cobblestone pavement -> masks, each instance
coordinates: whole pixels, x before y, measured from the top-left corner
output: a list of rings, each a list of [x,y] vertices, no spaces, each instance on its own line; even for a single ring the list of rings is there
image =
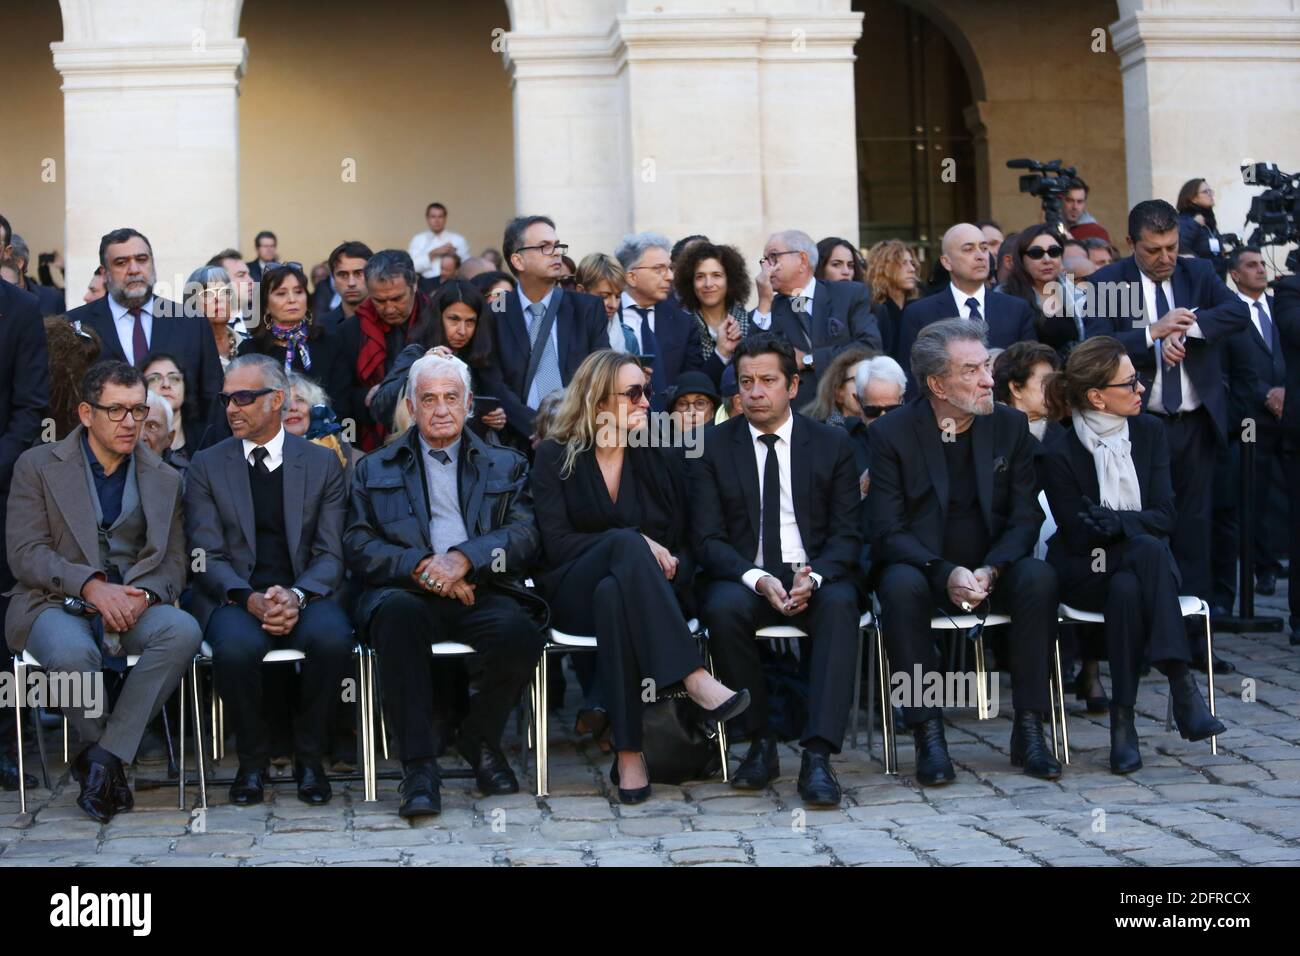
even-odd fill
[[[1087,717],[1069,696],[1072,763],[1057,783],[1029,779],[1008,764],[1010,690],[1003,678],[1001,717],[980,723],[971,711],[949,712],[948,740],[959,778],[948,787],[923,791],[912,777],[911,740],[900,743],[901,777],[885,778],[876,753],[847,749],[833,761],[847,797],[839,810],[803,811],[796,793],[797,748],[781,747],[782,778],[764,793],[741,793],[718,781],[656,787],[650,802],[622,808],[607,778],[609,757],[566,736],[574,721],[571,708],[552,720],[551,795],[541,801],[529,795],[480,799],[467,779],[444,782],[442,815],[412,826],[396,817],[396,782],[380,781],[379,803],[363,803],[360,783],[336,785],[334,801],[320,809],[298,802],[286,777],[259,807],[228,806],[225,786],[209,789],[209,810],[201,817],[177,810],[175,789],[142,790],[135,810],[99,827],[75,806],[76,789],[61,762],[51,769],[54,790],[29,792],[29,816],[19,816],[17,793],[0,794],[0,865],[183,866],[313,865],[595,865],[606,866],[729,865],[786,866],[847,865],[1283,865],[1300,865],[1300,649],[1289,647],[1286,635],[1217,635],[1219,652],[1236,663],[1240,672],[1216,679],[1218,710],[1228,726],[1214,757],[1207,742],[1192,744],[1163,729],[1167,685],[1156,674],[1143,682],[1138,706],[1145,767],[1127,778],[1109,774],[1107,719]],[[1277,613],[1285,606],[1281,597],[1264,599],[1262,610]],[[138,776],[161,776],[160,765],[138,767]],[[234,772],[232,753],[217,771],[228,779]]]

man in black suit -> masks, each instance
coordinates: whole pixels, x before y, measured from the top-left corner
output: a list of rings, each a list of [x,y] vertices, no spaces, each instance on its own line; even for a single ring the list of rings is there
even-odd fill
[[[1273,284],[1275,310],[1273,314],[1284,354],[1286,369],[1286,383],[1283,399],[1282,425],[1284,436],[1283,459],[1290,504],[1289,529],[1289,607],[1290,645],[1300,645],[1300,274],[1278,278]]]
[[[98,254],[105,271],[108,294],[103,298],[70,311],[68,321],[79,321],[95,330],[102,342],[101,358],[112,358],[136,366],[151,352],[165,352],[177,359],[186,378],[187,399],[184,410],[186,434],[199,439],[218,411],[214,403],[222,386],[223,372],[211,327],[201,313],[188,315],[179,303],[155,297],[156,270],[150,242],[142,233],[130,228],[119,228],[102,237]]]
[[[365,265],[374,253],[366,244],[358,241],[345,241],[335,248],[329,256],[328,265],[333,290],[338,293],[340,301],[337,308],[319,313],[316,317],[316,323],[328,329],[336,327],[355,313],[368,294],[365,272]]]
[[[863,345],[878,351],[882,348],[881,331],[871,309],[869,290],[864,284],[846,281],[828,282],[814,278],[818,255],[816,244],[803,231],[789,230],[773,234],[767,241],[762,258],[774,296],[770,314],[757,310],[753,319],[759,328],[766,329],[786,339],[794,350],[800,388],[809,399],[816,394],[818,372],[826,368],[837,354],[854,344]]]
[[[920,334],[912,349],[912,373],[923,395],[877,422],[871,429],[872,466],[867,500],[874,562],[881,571],[877,593],[893,683],[902,675],[912,683],[913,706],[903,706],[904,718],[916,741],[917,780],[926,786],[950,783],[955,776],[944,736],[941,709],[918,705],[921,691],[913,675],[941,674],[941,662],[929,627],[932,615],[993,612],[1010,615],[1008,647],[1012,677],[1014,717],[1010,746],[1012,764],[1039,778],[1055,779],[1063,772],[1044,742],[1042,717],[1049,712],[1048,654],[1057,630],[1058,584],[1053,568],[1032,556],[1044,516],[1037,502],[1033,442],[1024,413],[994,402],[983,324],[955,317],[930,324]]]
[[[1253,444],[1255,459],[1254,513],[1253,532],[1254,570],[1258,594],[1273,595],[1281,561],[1272,542],[1287,520],[1284,494],[1273,493],[1281,484],[1283,434],[1281,425],[1286,371],[1282,345],[1273,320],[1273,297],[1267,294],[1267,268],[1259,248],[1241,245],[1230,255],[1228,265],[1238,296],[1250,311],[1251,326],[1225,338],[1223,348],[1229,390],[1230,440],[1215,475],[1213,529],[1214,603],[1230,610],[1235,596],[1239,546],[1238,489],[1243,441]]]
[[[636,336],[640,356],[652,356],[651,406],[655,410],[664,411],[668,392],[682,372],[705,370],[698,323],[671,297],[673,272],[669,239],[653,231],[625,235],[614,253],[623,267],[628,280],[620,301],[620,320]],[[719,357],[708,370],[716,385],[720,381],[723,365]]]
[[[1250,321],[1247,305],[1229,291],[1208,261],[1179,256],[1178,212],[1163,199],[1139,202],[1129,213],[1128,242],[1134,254],[1093,274],[1080,282],[1085,292],[1086,336],[1111,335],[1124,344],[1146,388],[1144,409],[1161,417],[1166,426],[1179,519],[1171,536],[1171,548],[1181,570],[1185,592],[1209,601],[1213,592],[1211,561],[1212,491],[1216,454],[1229,435],[1228,393],[1224,381],[1221,342],[1235,333],[1247,331]],[[1194,665],[1205,670],[1205,650],[1194,643]],[[1216,663],[1216,669],[1235,671],[1231,663]]]
[[[483,391],[501,400],[512,438],[526,448],[539,402],[551,392],[566,386],[577,368],[589,353],[608,347],[608,323],[602,301],[595,296],[562,290],[557,283],[564,270],[563,257],[568,247],[558,241],[553,220],[544,216],[526,216],[513,218],[506,226],[502,252],[519,282],[518,288],[494,302],[496,346],[483,376]]]
[[[0,278],[0,541],[4,540],[8,496],[15,463],[20,455],[37,441],[49,399],[49,366],[44,328],[37,298]],[[18,789],[14,708],[6,707],[0,714],[0,785],[6,790]],[[0,546],[0,619],[10,603],[6,593],[16,585],[4,549]],[[9,242],[10,228],[8,221],[0,215],[0,259]],[[13,668],[7,648],[0,648],[0,668]]]
[[[763,789],[780,774],[775,737],[770,730],[767,698],[755,631],[765,626],[788,623],[807,632],[810,679],[809,716],[800,741],[804,749],[797,788],[805,804],[832,807],[841,802],[841,790],[828,758],[840,750],[853,696],[859,613],[855,576],[861,543],[857,527],[858,477],[846,430],[794,414],[789,406],[801,389],[793,347],[782,336],[760,333],[741,342],[733,355],[744,413],[710,430],[701,457],[690,462],[693,548],[708,583],[700,610],[723,682],[749,688],[753,701],[741,721],[751,740],[749,751],[730,781],[738,789]]]
[[[260,282],[264,273],[281,264],[278,260],[278,240],[275,234],[267,229],[257,233],[255,237],[255,247],[256,255],[255,260],[248,264],[252,279],[256,282]]]
[[[897,353],[905,370],[909,365],[912,345],[923,327],[938,320],[957,317],[985,322],[989,347],[1005,348],[1018,341],[1037,340],[1033,312],[1023,299],[990,290],[985,286],[989,276],[989,241],[984,232],[973,224],[959,222],[944,234],[939,262],[949,274],[950,281],[946,288],[908,304],[902,314]],[[907,398],[914,398],[919,392],[919,384],[910,378]]]
[[[196,454],[189,468],[184,492],[186,532],[190,548],[205,553],[204,569],[195,574],[190,608],[212,648],[216,685],[231,712],[240,762],[230,793],[232,804],[262,803],[272,743],[263,700],[263,658],[271,649],[285,647],[306,652],[293,722],[295,773],[299,800],[318,805],[329,801],[332,791],[322,763],[352,653],[352,627],[337,598],[344,571],[342,536],[347,506],[343,472],[337,456],[329,450],[284,431],[280,416],[290,391],[282,366],[269,356],[254,353],[236,358],[227,369],[222,399],[233,436]]]

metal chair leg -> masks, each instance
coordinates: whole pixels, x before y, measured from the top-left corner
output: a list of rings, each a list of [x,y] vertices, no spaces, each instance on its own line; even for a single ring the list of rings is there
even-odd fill
[[[1212,628],[1208,609],[1203,605],[1206,635],[1208,702],[1212,716],[1216,716],[1213,655]],[[1217,734],[1211,737],[1211,753],[1217,755]]]
[[[186,810],[185,790],[186,780],[185,753],[185,729],[186,680],[183,672],[178,685],[180,694],[179,721],[179,738],[178,749],[179,753],[178,768],[178,809]],[[165,715],[166,702],[164,702],[163,711]]]
[[[879,663],[877,675],[880,699],[882,727],[882,761],[886,775],[894,775],[898,774],[896,738],[892,706],[889,693],[889,676],[890,670],[884,642],[883,630],[878,624],[876,634],[876,655]]]
[[[218,715],[218,707],[219,701],[215,686],[215,680],[213,676],[210,700],[211,707],[212,747],[212,758],[215,763],[221,759],[219,740],[220,729]]]
[[[24,745],[22,730],[22,702],[25,692],[25,669],[20,658],[20,654],[16,654],[14,658],[15,694],[15,715],[18,771],[20,802],[20,813],[26,813],[26,793],[25,778]]]
[[[219,759],[224,759],[225,751],[225,741],[226,737],[224,729],[224,701],[218,696],[217,701],[218,735]]]
[[[544,650],[539,667],[538,680],[538,691],[537,748],[536,755],[537,763],[538,797],[547,797],[549,790],[548,755],[548,734],[549,728],[547,670],[548,655]]]
[[[1058,697],[1058,689],[1054,678],[1049,674],[1048,686],[1049,694],[1049,707],[1051,718],[1051,734],[1053,755],[1059,760],[1060,756],[1058,734],[1057,705]]]
[[[377,800],[377,769],[375,765],[374,724],[375,688],[373,678],[373,650],[367,646],[357,645],[359,742],[363,779],[363,801],[370,802]]]
[[[719,722],[717,726],[717,736],[721,761],[721,778],[724,783],[729,782],[730,778],[729,767],[727,732],[725,722]],[[706,644],[704,648],[705,658],[709,672],[716,678],[716,671],[711,651]]]
[[[63,716],[62,721],[63,757],[63,761],[65,765],[69,764],[69,725],[66,716]]]
[[[1054,671],[1057,690],[1057,703],[1059,710],[1063,755],[1063,763],[1068,766],[1070,762],[1070,755],[1065,703],[1065,692],[1063,684],[1063,679],[1059,638],[1054,643]]]
[[[851,712],[850,727],[850,741],[851,749],[857,749],[862,677],[861,669],[865,634],[865,628],[860,627],[854,669],[854,688]]]
[[[201,699],[198,675],[197,658],[191,664],[190,690],[193,721],[193,738],[199,781],[200,805],[205,811],[208,805],[206,794],[206,778]],[[183,712],[186,702],[182,698],[181,707]]]
[[[877,695],[877,674],[878,666],[877,643],[875,636],[875,628],[873,624],[873,636],[871,644],[868,649],[867,702],[866,748],[869,754],[872,750],[874,737],[874,724]]]
[[[986,685],[987,677],[983,637],[981,633],[976,639],[975,646],[975,658],[977,682],[977,716],[979,720],[991,719],[989,693]]]

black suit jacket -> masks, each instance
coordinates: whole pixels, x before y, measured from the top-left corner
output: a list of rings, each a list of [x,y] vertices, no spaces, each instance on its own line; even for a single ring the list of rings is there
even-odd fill
[[[872,535],[873,558],[878,567],[896,563],[910,564],[929,575],[932,585],[943,585],[955,566],[943,553],[950,490],[941,432],[928,399],[920,398],[878,420],[871,428],[871,474],[867,503]],[[1033,441],[1025,414],[1008,406],[995,403],[993,414],[976,416],[971,427],[978,497],[991,544],[982,563],[988,566],[1001,566],[1032,555],[1044,516],[1037,502]]]
[[[41,316],[48,316],[58,315],[66,312],[66,305],[65,294],[63,290],[33,282],[28,278],[26,290],[38,299]]]
[[[773,300],[770,331],[783,337],[794,347],[806,353],[811,351],[816,370],[824,370],[841,351],[853,345],[863,345],[878,351],[882,349],[882,338],[876,317],[872,312],[868,288],[864,284],[850,281],[829,282],[817,279],[812,304],[810,343],[794,310],[791,297],[779,293]],[[810,398],[816,394],[817,372],[807,373],[800,369],[800,393]]]
[[[1224,358],[1228,383],[1230,412],[1229,427],[1235,434],[1246,419],[1253,419],[1260,431],[1275,431],[1280,428],[1280,422],[1266,407],[1265,400],[1269,391],[1275,387],[1286,387],[1286,366],[1281,338],[1275,321],[1272,327],[1272,341],[1267,346],[1252,318],[1247,328],[1226,337],[1223,342]],[[1274,296],[1268,295],[1265,304],[1271,317],[1275,309]]]
[[[914,398],[918,393],[918,387],[912,378],[910,364],[911,349],[921,329],[936,321],[961,316],[959,307],[950,286],[931,295],[910,302],[903,310],[896,357],[908,376],[907,398]],[[988,330],[988,347],[993,348],[1006,348],[1018,341],[1037,340],[1033,311],[1023,299],[986,289],[984,295],[984,320]]]
[[[1094,550],[1112,543],[1090,532],[1078,515],[1086,509],[1083,497],[1099,505],[1100,492],[1094,460],[1071,428],[1044,451],[1044,488],[1057,529],[1049,541],[1047,559],[1057,570],[1062,584],[1062,600],[1069,604],[1068,588],[1093,574]],[[1142,510],[1138,511],[1119,511],[1123,539],[1145,534],[1167,540],[1176,520],[1175,500],[1171,481],[1169,448],[1162,423],[1153,415],[1143,414],[1129,419],[1131,452],[1141,491]]]
[[[713,580],[740,581],[745,572],[756,568],[761,518],[758,467],[748,420],[739,414],[707,432],[701,457],[688,460],[693,550],[702,571]],[[846,430],[795,414],[791,440],[791,488],[796,519],[809,566],[828,584],[853,575],[859,563],[861,543],[857,522],[860,496],[853,454]]]
[[[1275,309],[1273,316],[1281,343],[1286,371],[1286,392],[1282,423],[1284,431],[1296,444],[1300,446],[1300,276],[1293,275],[1277,279],[1274,284],[1274,295]]]
[[[1220,441],[1225,441],[1229,429],[1229,414],[1220,343],[1229,336],[1246,328],[1250,323],[1247,306],[1223,284],[1207,261],[1179,256],[1171,281],[1175,307],[1197,308],[1197,323],[1205,338],[1186,337],[1186,369],[1204,407],[1213,418]],[[1155,348],[1146,344],[1146,326],[1158,319],[1154,303],[1150,303],[1145,316],[1136,312],[1142,301],[1140,271],[1132,255],[1102,269],[1080,281],[1092,287],[1085,328],[1086,336],[1110,335],[1122,342],[1147,390],[1143,397],[1144,409],[1149,401],[1156,369]]]
[[[531,347],[518,293],[514,291],[505,296],[505,312],[496,316],[496,340],[491,358],[483,373],[484,392],[500,399],[507,415],[508,427],[525,441],[531,433],[535,410],[527,405],[528,385],[525,381],[531,354]],[[593,352],[608,347],[608,322],[602,301],[596,296],[556,289],[554,293],[561,296],[557,307],[556,326],[558,358],[562,382],[566,387],[582,361]]]
[[[700,337],[699,322],[670,298],[656,304],[653,309],[653,334],[657,351],[653,359],[652,406],[655,410],[664,410],[667,393],[682,372],[706,369]],[[722,364],[719,358],[708,371],[716,383],[720,380]]]
[[[4,501],[7,497],[15,463],[20,455],[37,441],[49,400],[49,365],[44,327],[36,297],[0,278],[0,530],[4,525]]]
[[[216,397],[222,386],[224,375],[211,326],[202,315],[187,314],[181,304],[155,297],[152,301],[153,322],[149,350],[169,353],[179,361],[186,379],[186,396],[182,411],[187,441],[197,448],[208,424],[216,418],[225,418],[222,410],[217,406]],[[102,342],[101,357],[126,361],[112,316],[107,296],[68,312],[68,321],[79,321],[95,330]]]

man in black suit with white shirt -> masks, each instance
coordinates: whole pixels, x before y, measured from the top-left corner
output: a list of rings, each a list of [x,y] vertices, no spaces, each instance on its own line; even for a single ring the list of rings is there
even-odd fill
[[[694,552],[708,582],[701,611],[721,677],[729,685],[750,687],[753,700],[742,721],[752,743],[731,781],[739,789],[763,789],[779,775],[776,741],[769,727],[767,699],[754,631],[772,624],[791,624],[807,632],[810,679],[809,717],[800,740],[803,750],[798,790],[806,805],[838,806],[842,794],[828,757],[840,750],[853,695],[859,612],[854,576],[862,544],[857,527],[858,476],[846,431],[793,413],[790,406],[800,389],[793,348],[779,336],[759,333],[741,342],[733,355],[744,413],[710,430],[701,458],[689,461]]]

